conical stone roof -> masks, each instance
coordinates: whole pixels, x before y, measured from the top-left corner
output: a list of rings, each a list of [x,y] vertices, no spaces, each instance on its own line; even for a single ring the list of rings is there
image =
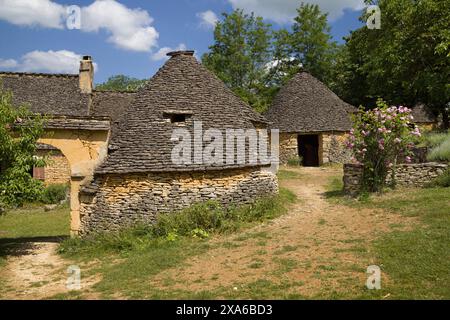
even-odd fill
[[[307,72],[303,71],[293,77],[280,91],[274,100],[273,104],[265,115],[270,122],[272,122],[271,127],[280,130],[280,132],[294,132],[299,133],[333,131],[348,131],[352,128],[349,113],[357,110],[342,100],[324,84]]]
[[[206,166],[202,164],[181,165],[172,163],[171,154],[174,147],[179,142],[171,141],[173,129],[185,128],[193,133],[194,122],[202,121],[203,132],[212,127],[220,130],[231,129],[246,129],[255,128],[255,123],[266,124],[265,118],[254,111],[238,97],[227,88],[224,83],[198,62],[191,51],[169,53],[171,57],[150,81],[136,95],[135,99],[120,118],[117,131],[112,135],[107,159],[97,168],[96,173],[121,173],[163,171],[182,171],[245,167],[252,164],[216,165]],[[171,122],[171,116],[178,116],[185,117],[185,122]]]

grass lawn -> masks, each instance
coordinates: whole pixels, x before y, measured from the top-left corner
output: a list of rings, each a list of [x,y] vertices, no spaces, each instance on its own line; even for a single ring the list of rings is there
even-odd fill
[[[45,212],[42,204],[28,204],[21,208],[8,211],[0,216],[0,268],[4,266],[6,262],[6,256],[13,246],[17,246],[11,242],[42,237],[69,236],[70,232],[70,210],[68,206],[63,206],[53,211]],[[2,285],[2,279],[0,279],[0,288]]]
[[[380,209],[408,217],[414,217],[412,225],[407,228],[398,228],[394,225],[373,240],[353,238],[348,240],[352,245],[346,248],[359,256],[364,264],[340,265],[317,255],[307,256],[308,260],[300,260],[294,255],[302,243],[281,246],[268,257],[268,241],[277,238],[276,234],[248,228],[286,213],[295,200],[295,195],[283,188],[275,200],[234,212],[232,219],[223,221],[219,228],[205,229],[210,235],[203,240],[201,232],[181,233],[180,223],[190,223],[190,216],[180,216],[178,221],[166,221],[159,231],[179,230],[155,236],[143,227],[88,240],[67,239],[60,247],[60,255],[68,261],[81,266],[83,278],[91,276],[99,280],[89,289],[101,298],[165,299],[263,299],[267,298],[292,299],[316,298],[321,299],[450,299],[450,188],[408,189],[390,191],[381,196],[373,196],[361,201],[348,199],[342,193],[342,177],[335,177],[330,182],[326,196],[330,202],[340,208]],[[189,267],[195,257],[209,257],[214,250],[227,254],[234,250],[242,251],[250,246],[252,258],[247,262],[250,268],[246,272],[255,273],[269,263],[273,265],[271,278],[259,279],[239,285],[239,291],[233,286],[223,285],[206,289],[209,281],[218,280],[216,275],[198,279],[200,290],[186,290],[179,287],[179,274],[172,271],[178,267]],[[32,205],[0,216],[0,241],[23,238],[69,235],[69,208],[62,208],[48,213],[38,206]],[[295,270],[300,271],[314,269],[322,283],[318,294],[303,296],[299,294],[300,290],[291,290],[310,284],[302,281],[292,279],[286,275]],[[354,273],[365,274],[365,261],[373,261],[382,271],[381,290],[367,290],[362,283],[355,285]],[[279,172],[280,179],[289,180],[296,179],[300,182],[306,173],[285,169]],[[52,299],[80,299],[88,297],[84,291],[56,294]],[[330,224],[327,216],[316,222],[322,229]],[[326,246],[326,242],[318,242],[313,245]],[[303,202],[299,198],[294,207]],[[209,218],[201,213],[198,217]],[[285,231],[273,229],[275,233]],[[0,253],[0,267],[3,262]]]
[[[18,209],[9,211],[2,215],[0,215],[0,239],[28,238],[35,237],[69,236],[70,232],[70,210],[68,206],[64,206],[52,211],[45,212],[42,204],[30,204]]]
[[[187,258],[200,255],[213,248],[224,244],[213,240],[222,235],[229,235],[236,231],[248,228],[265,221],[273,219],[287,212],[288,205],[295,202],[295,195],[282,187],[278,196],[261,200],[254,205],[237,208],[232,219],[223,219],[221,227],[207,231],[212,235],[204,240],[193,232],[193,236],[179,235],[175,236],[170,232],[164,236],[152,236],[147,230],[135,229],[128,230],[116,235],[110,234],[86,240],[72,239],[66,240],[59,249],[62,256],[79,264],[88,263],[95,259],[96,263],[87,270],[83,270],[85,276],[101,275],[101,280],[92,288],[104,298],[125,297],[135,299],[174,299],[182,297],[188,299],[199,299],[214,298],[211,292],[187,292],[174,289],[164,290],[154,288],[149,281],[152,276],[169,269],[183,264]],[[74,298],[70,296],[58,295],[55,299],[68,298]],[[183,222],[187,217],[181,216]],[[180,228],[175,228],[180,232]],[[170,280],[166,280],[169,285]]]
[[[372,242],[372,253],[377,265],[381,267],[382,273],[388,276],[390,282],[383,285],[381,290],[363,294],[360,298],[378,298],[391,296],[396,299],[450,299],[450,188],[402,189],[391,191],[381,196],[373,196],[361,201],[346,199],[342,193],[342,183],[340,178],[335,178],[331,182],[328,194],[331,201],[350,206],[361,208],[379,208],[406,216],[419,218],[419,223],[408,231],[399,231],[394,229]]]

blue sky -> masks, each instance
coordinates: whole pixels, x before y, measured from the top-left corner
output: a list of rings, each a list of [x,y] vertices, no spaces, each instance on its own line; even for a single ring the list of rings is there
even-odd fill
[[[112,75],[123,74],[139,78],[150,78],[164,62],[164,53],[171,49],[182,48],[192,49],[196,51],[197,56],[201,56],[213,42],[213,24],[216,16],[220,18],[221,12],[229,12],[238,7],[250,12],[255,11],[276,27],[288,27],[297,7],[301,1],[291,0],[137,0],[126,1],[102,0],[71,1],[67,0],[30,0],[29,5],[18,6],[15,0],[0,0],[0,34],[3,44],[0,53],[0,71],[18,71],[68,73],[76,72],[79,55],[92,55],[97,67],[95,78],[96,83],[102,82]],[[361,24],[358,20],[362,7],[361,0],[313,0],[304,2],[318,3],[324,11],[329,12],[333,38],[339,41],[352,30],[358,28]],[[67,30],[65,13],[68,5],[77,5],[81,8],[81,30]]]

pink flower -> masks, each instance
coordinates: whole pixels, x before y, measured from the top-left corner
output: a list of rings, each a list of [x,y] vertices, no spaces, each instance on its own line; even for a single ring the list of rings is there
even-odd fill
[[[406,157],[405,159],[407,163],[411,163],[412,161],[411,157],[407,156]]]

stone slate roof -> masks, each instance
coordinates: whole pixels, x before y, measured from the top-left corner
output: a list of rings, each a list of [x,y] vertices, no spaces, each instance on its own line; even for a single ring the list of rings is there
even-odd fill
[[[79,75],[63,74],[22,73],[6,72],[0,72],[0,83],[2,83],[4,89],[13,91],[13,103],[16,105],[29,104],[30,110],[36,113],[51,115],[80,116],[88,116],[88,111],[89,95],[81,93],[79,89]]]
[[[109,117],[113,121],[117,121],[123,113],[133,101],[136,95],[136,92],[107,91],[94,91],[92,95],[92,103],[90,109],[90,115],[95,116],[105,116]]]
[[[412,108],[412,114],[414,118],[413,122],[417,123],[435,123],[437,120],[436,116],[432,113],[432,111],[425,105],[420,103],[418,104]]]
[[[148,84],[137,93],[135,99],[119,120],[119,126],[117,132],[113,134],[110,144],[108,157],[102,165],[96,169],[96,174],[162,171],[184,171],[235,168],[251,165],[249,164],[220,165],[207,167],[201,164],[183,165],[172,164],[171,153],[174,146],[179,143],[170,140],[173,130],[177,128],[184,128],[193,133],[193,121],[202,121],[203,132],[209,128],[226,129],[241,129],[254,128],[255,122],[266,122],[265,118],[255,112],[239,98],[235,95],[215,76],[204,67],[192,56],[192,52],[179,52],[171,54],[171,58],[166,63],[148,83]],[[171,123],[169,118],[170,114],[186,114],[186,123]]]
[[[307,72],[303,71],[296,75],[283,87],[275,98],[273,104],[265,115],[268,120],[272,122],[271,127],[280,130],[280,132],[305,133],[331,131],[349,131],[351,128],[351,122],[349,114],[356,111],[357,109],[343,101],[324,84]]]

